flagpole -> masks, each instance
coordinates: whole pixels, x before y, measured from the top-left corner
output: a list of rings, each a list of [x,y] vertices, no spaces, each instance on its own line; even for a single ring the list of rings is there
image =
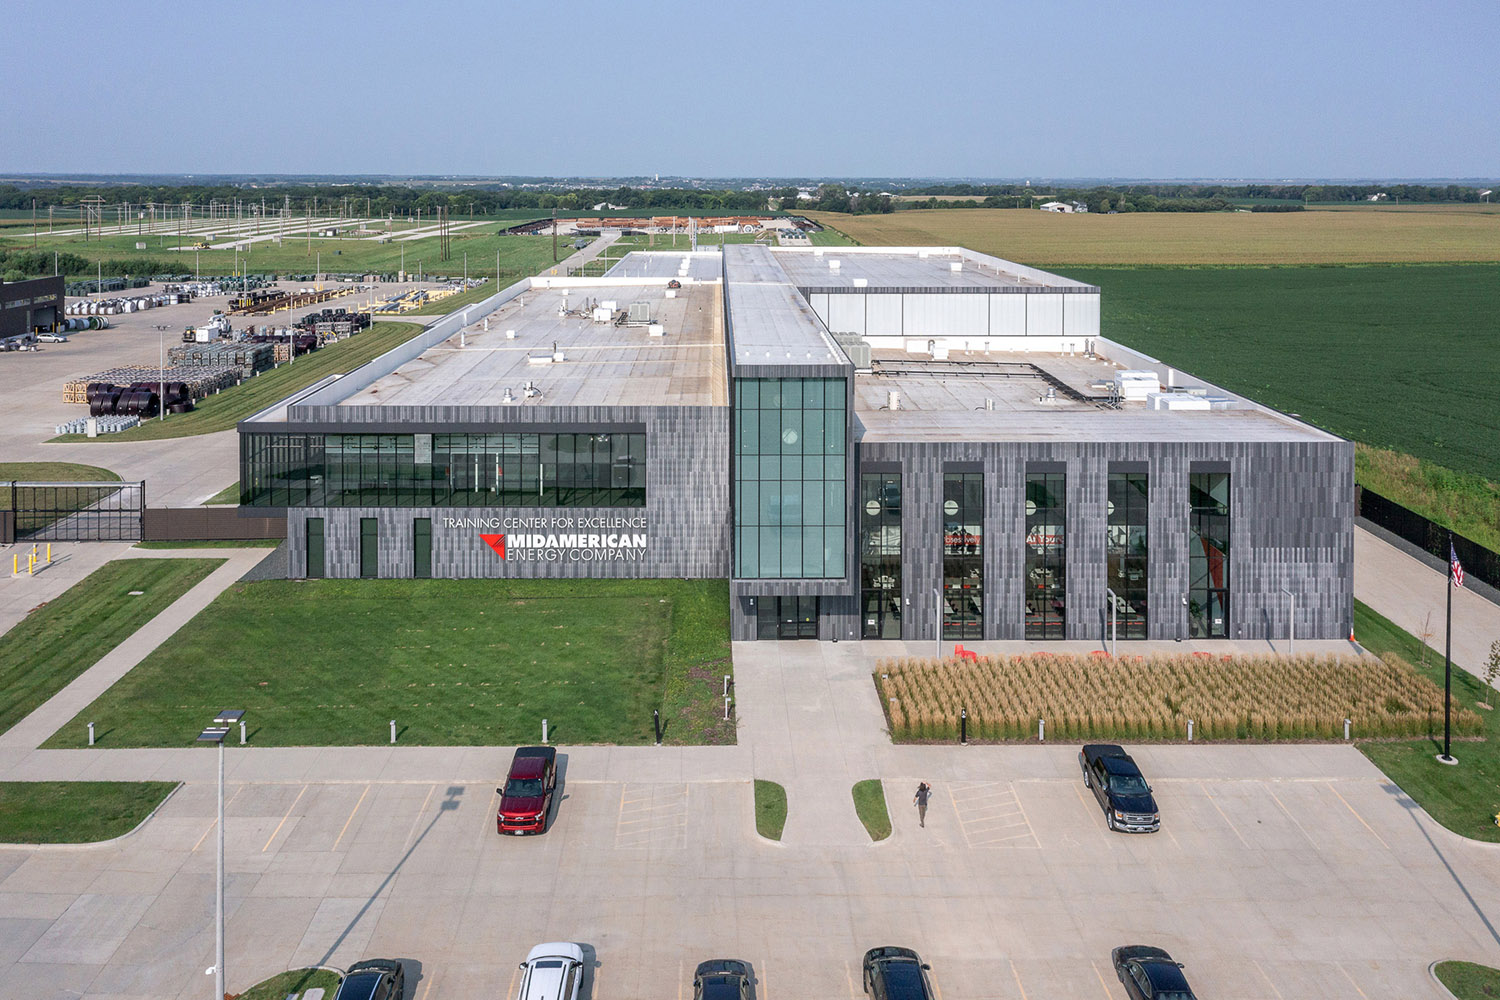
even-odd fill
[[[1451,625],[1453,586],[1453,542],[1451,532],[1449,535],[1450,549],[1446,578],[1447,586],[1445,638],[1445,711],[1444,742],[1442,759],[1443,763],[1454,763],[1451,753]]]

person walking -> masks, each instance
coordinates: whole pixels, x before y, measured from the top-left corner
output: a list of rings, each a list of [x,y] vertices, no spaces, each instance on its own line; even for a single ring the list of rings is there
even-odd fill
[[[919,826],[925,829],[925,817],[931,793],[931,787],[926,781],[920,781],[914,797],[914,803],[917,809],[919,818]]]

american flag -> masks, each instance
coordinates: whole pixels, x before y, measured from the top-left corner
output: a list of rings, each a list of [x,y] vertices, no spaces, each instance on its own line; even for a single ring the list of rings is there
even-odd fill
[[[1451,578],[1454,584],[1459,587],[1464,587],[1464,573],[1463,568],[1456,554],[1456,550],[1450,540],[1450,572]]]

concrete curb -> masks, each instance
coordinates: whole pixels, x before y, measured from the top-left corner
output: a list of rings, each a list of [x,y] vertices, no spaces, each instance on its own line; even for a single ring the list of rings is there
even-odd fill
[[[1442,959],[1431,962],[1428,967],[1428,972],[1430,977],[1437,987],[1445,995],[1453,1000],[1459,1000],[1441,981],[1436,974],[1436,966],[1448,961],[1459,961],[1452,959]]]
[[[178,781],[156,806],[132,829],[116,837],[104,840],[81,843],[55,843],[33,844],[28,843],[14,844],[0,843],[0,850],[29,850],[54,849],[65,850],[69,849],[80,850],[92,849],[112,845],[123,841],[139,832],[171,799],[186,783],[182,781]]]

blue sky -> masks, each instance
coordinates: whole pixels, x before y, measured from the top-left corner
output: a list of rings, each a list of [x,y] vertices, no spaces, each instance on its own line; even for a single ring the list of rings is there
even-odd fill
[[[1500,2],[1120,3],[595,3],[538,4],[413,2],[97,3],[21,0],[10,7],[11,31],[0,66],[0,172],[356,173],[609,175],[1338,178],[1468,177],[1500,174]]]

